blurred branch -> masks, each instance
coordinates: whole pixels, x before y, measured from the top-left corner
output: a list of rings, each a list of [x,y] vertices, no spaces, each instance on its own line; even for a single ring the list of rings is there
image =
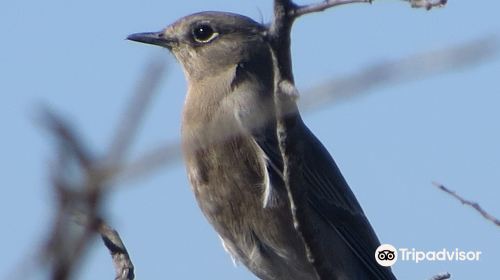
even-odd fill
[[[74,270],[83,257],[89,246],[91,240],[99,233],[104,243],[110,252],[115,267],[117,280],[127,280],[134,279],[134,268],[129,255],[117,231],[108,226],[101,216],[101,208],[108,190],[107,186],[116,180],[117,172],[131,144],[154,93],[164,69],[164,64],[155,63],[149,66],[131,101],[109,149],[104,157],[93,156],[73,129],[63,118],[48,110],[43,111],[43,122],[58,144],[57,158],[52,173],[52,184],[57,195],[58,206],[53,226],[42,253],[44,262],[49,262],[51,269],[51,279],[60,280],[72,279]]]
[[[500,226],[500,220],[487,212],[476,202],[465,199],[454,191],[451,190],[446,187],[442,184],[433,181],[433,185],[437,187],[439,189],[447,193],[461,202],[462,204],[467,205],[471,207],[481,214],[485,219],[490,221],[496,225],[496,226]]]
[[[447,0],[403,0],[411,3],[411,7],[416,8],[424,8],[428,10],[429,10],[435,7],[440,7],[444,6],[447,2]]]
[[[58,141],[61,146],[61,153],[65,155],[65,151],[71,153],[78,161],[81,166],[84,167],[87,172],[90,170],[91,166],[92,157],[89,152],[89,149],[82,144],[80,138],[65,121],[54,113],[47,109],[42,111],[42,118],[46,127],[53,135]]]
[[[51,272],[51,279],[58,280],[71,279],[77,264],[81,261],[81,258],[87,249],[96,227],[101,197],[100,177],[94,172],[92,156],[79,140],[74,131],[58,116],[46,110],[44,114],[44,123],[57,141],[59,148],[54,168],[52,172],[52,182],[57,199],[58,205],[54,224],[48,238],[40,260],[44,262],[50,262]],[[76,226],[73,215],[78,212],[84,213],[88,221],[83,229]],[[73,176],[74,172],[73,168],[77,169],[83,180],[74,180]]]
[[[429,279],[431,280],[442,280],[451,279],[451,274],[449,273],[441,273],[443,274],[439,274]]]
[[[303,94],[303,98],[299,100],[301,109],[305,111],[315,109],[321,106],[325,106],[369,93],[371,89],[379,87],[385,87],[395,85],[401,83],[406,83],[426,78],[431,78],[441,74],[453,72],[484,63],[492,60],[494,56],[498,55],[500,48],[499,39],[497,35],[488,35],[459,44],[446,47],[440,50],[427,51],[401,59],[375,64],[367,67],[343,78],[338,78],[334,79],[307,91]]]
[[[121,122],[109,149],[108,158],[108,164],[112,165],[117,164],[122,161],[133,141],[142,120],[156,92],[161,80],[164,76],[166,63],[157,62],[162,60],[157,61],[152,61],[146,69],[145,73],[138,85],[128,105]]]
[[[160,168],[164,168],[174,163],[178,163],[182,160],[181,149],[181,143],[177,141],[164,144],[151,149],[129,163],[123,166],[116,178],[118,182],[133,180],[142,178],[150,174],[155,172]]]

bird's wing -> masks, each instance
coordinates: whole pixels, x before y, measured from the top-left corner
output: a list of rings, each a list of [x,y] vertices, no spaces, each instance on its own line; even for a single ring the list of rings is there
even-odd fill
[[[381,244],[355,197],[331,156],[321,143],[298,117],[304,132],[300,139],[303,143],[303,179],[305,184],[307,199],[311,206],[338,235],[352,251],[375,279],[395,279],[390,269],[381,266],[376,263],[374,256],[376,248]],[[274,129],[274,134],[270,131],[266,132],[267,138],[262,134],[254,136],[256,141],[273,165],[282,168],[283,164],[277,140],[269,135],[277,135]]]

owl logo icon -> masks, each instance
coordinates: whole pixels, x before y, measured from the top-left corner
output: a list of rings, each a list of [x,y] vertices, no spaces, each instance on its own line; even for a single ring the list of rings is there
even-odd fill
[[[387,267],[394,265],[395,262],[396,264],[397,258],[397,249],[393,246],[389,244],[382,244],[376,249],[375,254],[375,258],[378,264],[382,266]]]

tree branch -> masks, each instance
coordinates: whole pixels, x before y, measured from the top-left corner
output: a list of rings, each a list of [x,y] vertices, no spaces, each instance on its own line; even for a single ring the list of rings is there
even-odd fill
[[[101,220],[99,225],[98,230],[105,245],[108,249],[112,257],[115,268],[116,273],[115,280],[132,280],[135,278],[134,271],[134,266],[131,260],[127,250],[117,231],[110,227],[103,221]]]
[[[100,207],[101,198],[100,177],[94,171],[94,163],[93,158],[81,142],[71,127],[60,118],[47,110],[44,114],[45,124],[58,143],[58,154],[52,174],[52,183],[57,199],[57,210],[52,228],[45,244],[41,260],[49,263],[51,270],[51,279],[56,280],[72,279],[77,264],[88,248],[88,244],[94,235],[96,224],[96,220]],[[81,213],[88,219],[82,230],[74,223],[75,213]],[[81,180],[75,180],[75,176],[85,178]]]
[[[486,35],[475,39],[436,50],[426,51],[403,58],[370,65],[351,74],[336,78],[318,85],[304,93],[299,101],[300,107],[303,112],[343,101],[369,93],[372,89],[414,81],[468,68],[490,61],[499,53],[500,45],[498,35]]]
[[[428,10],[429,10],[435,7],[440,7],[444,6],[447,2],[447,0],[403,0],[411,3],[411,7],[416,8],[424,8]]]
[[[283,162],[283,178],[288,194],[290,207],[295,228],[303,241],[305,250],[308,258],[314,268],[319,279],[330,279],[331,275],[327,262],[321,252],[322,248],[321,241],[316,240],[315,226],[309,218],[309,209],[306,200],[304,179],[302,175],[302,152],[303,145],[299,129],[302,122],[296,103],[298,95],[294,82],[291,53],[291,41],[290,36],[293,23],[299,16],[344,4],[364,2],[368,3],[372,1],[350,1],[334,0],[326,1],[321,3],[299,6],[291,0],[274,0],[274,15],[273,20],[268,30],[268,41],[273,54],[275,69],[274,74],[275,83],[274,94],[276,113],[276,121],[278,140]],[[420,2],[411,1],[413,7],[417,7]],[[433,5],[429,1],[426,7],[430,9]]]
[[[41,260],[49,263],[51,270],[51,279],[56,280],[72,279],[76,266],[88,249],[91,240],[99,233],[112,256],[116,272],[116,280],[130,280],[134,278],[134,268],[129,255],[118,233],[106,224],[101,217],[101,210],[103,202],[109,190],[108,185],[116,180],[121,162],[125,157],[147,108],[155,89],[158,84],[164,65],[151,64],[144,78],[136,91],[120,126],[108,151],[101,157],[94,156],[77,135],[73,128],[60,117],[48,110],[43,111],[43,122],[58,144],[57,156],[52,174],[52,183],[58,199],[58,207],[54,220],[54,224],[45,244]]]
[[[277,131],[279,146],[283,162],[283,176],[288,195],[291,212],[295,228],[304,243],[304,247],[308,258],[315,270],[318,279],[326,279],[330,276],[324,269],[323,258],[319,257],[319,249],[314,241],[313,227],[307,224],[307,211],[303,186],[303,179],[301,169],[302,162],[300,138],[297,134],[296,127],[301,121],[296,103],[297,93],[294,84],[290,46],[290,35],[293,22],[296,16],[291,15],[297,6],[292,1],[282,0],[274,0],[274,18],[269,29],[268,40],[274,57],[275,93],[274,92],[277,123]]]
[[[500,220],[487,212],[476,202],[465,199],[454,191],[451,190],[446,187],[442,184],[433,181],[433,185],[437,187],[439,189],[447,193],[461,202],[462,204],[470,206],[483,216],[485,219],[490,221],[497,226],[500,226]]]
[[[360,3],[369,3],[371,4],[373,0],[327,0],[322,2],[305,5],[298,6],[292,11],[292,15],[295,17],[299,17],[306,14],[324,11],[325,10],[334,7],[347,4]]]
[[[107,156],[108,165],[115,165],[122,161],[127,152],[130,147],[142,120],[156,92],[161,80],[164,76],[165,68],[165,63],[160,63],[156,61],[152,61],[146,68],[145,74],[143,76],[129,102],[120,124],[111,143]]]
[[[435,276],[434,276],[428,280],[444,280],[451,279],[451,274],[449,273],[441,273],[443,274],[439,274]]]
[[[303,5],[296,5],[290,12],[290,16],[296,18],[306,14],[324,11],[324,10],[338,6],[342,5],[358,3],[371,3],[375,0],[327,0],[320,2],[311,4]],[[401,1],[409,2],[412,8],[424,8],[429,10],[435,7],[440,7],[444,6],[447,2],[447,0],[403,0]]]

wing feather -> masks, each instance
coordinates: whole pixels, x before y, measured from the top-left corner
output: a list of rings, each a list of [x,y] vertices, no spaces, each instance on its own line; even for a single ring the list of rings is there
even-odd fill
[[[332,229],[372,275],[373,279],[391,280],[396,279],[389,268],[383,267],[377,264],[374,258],[375,250],[381,244],[358,202],[331,156],[321,143],[302,122],[304,132],[302,137],[304,153],[303,177],[306,187],[307,200],[312,208]],[[273,135],[274,139],[260,135],[256,137],[256,141],[273,165],[283,169],[283,164],[276,136],[276,132],[268,131],[266,135]],[[284,189],[284,182],[279,183]],[[283,179],[280,172],[280,179]]]

